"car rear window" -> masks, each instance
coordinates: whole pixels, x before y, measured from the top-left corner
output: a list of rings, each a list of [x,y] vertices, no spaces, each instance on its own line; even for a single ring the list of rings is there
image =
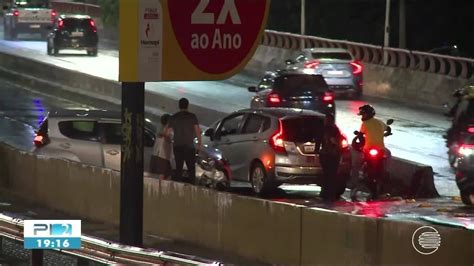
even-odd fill
[[[320,142],[323,133],[324,127],[324,122],[323,118],[318,117],[314,116],[303,116],[299,117],[282,119],[283,133],[285,141],[300,142]]]
[[[275,81],[273,89],[277,92],[282,94],[286,94],[299,93],[297,92],[310,89],[315,92],[321,92],[327,90],[328,86],[324,79],[321,75],[297,74],[293,74],[289,75],[279,76]]]
[[[49,0],[22,0],[20,1],[15,1],[15,5],[22,8],[48,8],[49,6]]]
[[[64,30],[71,32],[76,31],[87,31],[92,30],[92,27],[90,23],[91,19],[79,19],[69,18],[65,18],[64,21]]]
[[[341,52],[314,52],[313,51],[312,56],[314,59],[328,59],[347,60],[352,60],[352,58],[350,54],[349,53]]]

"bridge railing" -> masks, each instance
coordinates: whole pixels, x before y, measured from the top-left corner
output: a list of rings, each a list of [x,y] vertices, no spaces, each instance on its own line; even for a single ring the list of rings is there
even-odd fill
[[[473,76],[474,64],[474,59],[448,56],[423,52],[387,47],[351,42],[343,40],[335,40],[324,38],[274,31],[270,30],[266,30],[262,42],[263,45],[287,49],[297,50],[301,50],[301,44],[304,43],[306,48],[316,47],[329,48],[341,48],[349,50],[357,60],[368,63],[420,71],[427,72],[459,78],[468,79]],[[384,54],[386,58],[384,61]]]
[[[51,250],[61,253],[65,255],[74,257],[80,260],[82,264],[88,264],[88,262],[93,262],[106,265],[121,263],[122,264],[151,265],[223,265],[221,263],[183,254],[135,247],[127,246],[83,235],[81,238],[81,249],[73,250],[61,250],[57,249]],[[23,242],[23,220],[0,214],[0,238],[7,238],[14,241]],[[32,255],[32,260],[39,260],[34,262],[33,265],[36,263],[40,264],[43,259],[42,250],[31,250],[37,254]]]

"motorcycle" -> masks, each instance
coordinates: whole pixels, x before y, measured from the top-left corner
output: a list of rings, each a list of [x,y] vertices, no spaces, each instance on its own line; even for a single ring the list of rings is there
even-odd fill
[[[381,195],[384,183],[388,178],[388,173],[385,166],[385,163],[390,156],[390,151],[375,148],[371,148],[366,151],[362,151],[365,144],[365,139],[364,134],[358,131],[354,131],[355,136],[352,141],[352,147],[355,151],[362,152],[363,160],[362,165],[359,171],[358,178],[355,185],[351,190],[351,198],[354,202],[358,200],[358,193],[362,191],[369,192],[370,195],[368,199],[375,200]],[[392,135],[390,125],[394,122],[393,118],[386,121],[387,128],[383,135],[386,137]]]
[[[470,134],[464,138],[463,143],[459,147],[457,151],[456,172],[456,183],[460,191],[461,198],[464,204],[469,205],[474,205],[474,134]]]
[[[228,162],[222,155],[221,151],[207,147],[203,147],[203,148],[196,156],[196,184],[202,186],[223,191],[229,189],[231,180],[230,177],[231,172],[230,167]]]

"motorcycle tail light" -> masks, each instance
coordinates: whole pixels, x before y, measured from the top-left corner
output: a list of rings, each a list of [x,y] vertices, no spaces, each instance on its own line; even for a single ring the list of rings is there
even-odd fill
[[[377,157],[379,155],[379,151],[376,149],[370,149],[369,151],[369,155],[372,157]]]
[[[268,97],[269,102],[272,103],[276,104],[281,102],[280,96],[279,95],[275,93],[271,93]]]
[[[466,144],[462,145],[459,149],[459,154],[465,156],[467,156],[474,155],[474,145],[471,145]]]

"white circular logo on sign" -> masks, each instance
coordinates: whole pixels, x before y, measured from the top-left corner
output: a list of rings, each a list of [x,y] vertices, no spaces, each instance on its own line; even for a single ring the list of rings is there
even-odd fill
[[[439,248],[441,244],[441,237],[438,231],[434,228],[430,226],[422,226],[415,231],[412,236],[412,244],[415,250],[419,253],[423,255],[430,255],[436,252]]]

